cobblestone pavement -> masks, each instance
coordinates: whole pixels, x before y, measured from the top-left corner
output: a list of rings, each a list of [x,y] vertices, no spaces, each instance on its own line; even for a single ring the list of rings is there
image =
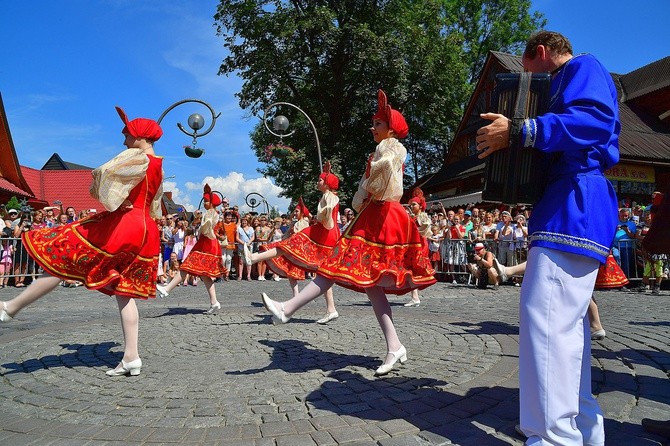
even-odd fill
[[[120,323],[114,299],[86,289],[59,288],[0,327],[0,445],[99,445],[116,444],[291,445],[522,445],[522,439],[513,431],[518,419],[518,288],[506,286],[497,291],[440,283],[422,292],[420,307],[404,308],[405,296],[391,298],[399,336],[407,348],[409,361],[381,379],[372,374],[385,356],[385,343],[365,296],[336,287],[335,296],[340,317],[324,327],[313,322],[326,312],[322,298],[303,308],[290,323],[274,327],[259,300],[261,290],[282,301],[289,295],[287,281],[234,281],[215,284],[223,308],[215,315],[203,314],[209,303],[203,286],[176,288],[168,298],[139,302],[142,372],[138,377],[109,377],[103,372],[119,362],[122,352]],[[594,390],[606,416],[607,446],[663,445],[663,439],[645,432],[640,425],[641,418],[670,419],[669,345],[670,335],[669,291],[659,296],[618,291],[595,292],[608,337],[594,344],[592,361]],[[0,300],[7,300],[19,292],[13,288],[0,289]]]

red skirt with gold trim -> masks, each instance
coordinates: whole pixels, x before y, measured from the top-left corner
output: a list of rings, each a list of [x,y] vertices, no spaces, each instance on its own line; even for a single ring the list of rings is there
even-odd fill
[[[193,247],[188,255],[181,265],[179,269],[190,274],[198,276],[206,276],[212,278],[220,277],[228,273],[223,264],[221,248],[218,240],[213,239],[203,236],[201,236]]]
[[[154,221],[140,208],[133,208],[101,213],[66,225],[53,228],[45,228],[22,233],[23,244],[35,261],[50,274],[65,280],[75,280],[83,282],[87,288],[97,290],[108,295],[119,295],[143,299],[155,297],[155,290],[160,242],[158,230]]]
[[[306,276],[304,269],[291,262],[282,255],[280,255],[265,261],[268,267],[273,273],[285,278],[291,278],[297,280],[305,280]],[[261,251],[266,251],[279,246],[283,242],[284,242],[296,236],[294,235],[288,239],[277,242],[267,244],[259,246]]]
[[[628,284],[629,282],[623,271],[617,263],[613,255],[610,252],[605,264],[602,264],[599,268],[596,280],[595,287],[599,289],[620,288]]]
[[[330,255],[319,267],[318,274],[335,281],[341,286],[364,293],[366,288],[381,287],[386,293],[397,294],[405,294],[414,289],[423,289],[435,283],[436,279],[425,249],[425,239],[420,235],[416,226],[410,219],[405,209],[397,202],[370,202],[347,229],[340,239]]]

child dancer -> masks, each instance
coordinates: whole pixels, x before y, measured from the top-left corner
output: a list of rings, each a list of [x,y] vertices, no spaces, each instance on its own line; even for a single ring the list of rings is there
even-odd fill
[[[422,190],[418,187],[413,190],[412,195],[409,201],[410,209],[411,213],[410,217],[414,223],[415,223],[420,234],[424,240],[424,252],[427,257],[429,257],[429,250],[427,238],[431,233],[431,219],[425,211],[426,209],[426,202]],[[411,300],[403,305],[406,307],[420,306],[420,299],[418,289],[414,288],[411,293]]]
[[[9,321],[22,309],[50,292],[63,280],[75,280],[83,282],[86,287],[110,295],[115,295],[120,313],[125,344],[123,358],[116,368],[106,372],[108,376],[127,375],[139,375],[142,364],[138,351],[138,312],[134,298],[146,299],[155,297],[158,254],[160,247],[159,231],[153,219],[161,215],[160,201],[162,197],[162,158],[155,157],[153,145],[162,135],[161,127],[153,120],[140,118],[129,121],[124,111],[117,106],[117,111],[125,125],[122,131],[125,137],[124,144],[128,149],[92,172],[93,178],[90,194],[105,206],[107,211],[61,226],[22,233],[23,245],[45,272],[44,276],[36,280],[18,296],[2,305],[0,321]]]
[[[209,296],[210,306],[206,313],[211,314],[222,308],[217,299],[213,279],[225,275],[227,272],[223,265],[223,261],[219,242],[214,233],[213,228],[220,218],[215,208],[222,203],[220,199],[207,183],[204,187],[203,197],[205,212],[201,224],[198,240],[191,250],[188,256],[181,265],[179,273],[164,287],[158,284],[157,291],[163,297],[167,297],[170,291],[186,278],[187,274],[201,277]]]
[[[272,271],[284,275],[296,268],[300,269],[304,279],[304,271],[316,271],[321,262],[328,256],[340,237],[340,233],[336,218],[339,214],[339,199],[335,192],[339,186],[339,179],[331,171],[330,162],[326,162],[323,173],[319,177],[317,187],[323,194],[318,206],[316,218],[316,224],[309,226],[295,233],[290,237],[278,243],[264,246],[266,252],[252,255],[252,262],[256,262],[271,259],[268,263]],[[325,291],[327,311],[324,317],[318,320],[317,323],[324,324],[339,317],[335,307],[332,286]],[[297,282],[294,277],[289,276],[289,282],[296,296],[298,291]],[[304,215],[309,213],[300,199],[298,207]]]
[[[407,153],[405,147],[396,139],[406,137],[409,129],[404,118],[400,112],[391,108],[383,91],[378,90],[378,111],[373,117],[372,135],[377,145],[375,152],[369,156],[366,169],[353,200],[353,206],[359,214],[342,236],[330,255],[319,267],[316,278],[311,282],[296,296],[285,302],[274,302],[264,292],[262,296],[265,307],[279,322],[286,323],[296,311],[325,291],[336,282],[340,285],[367,294],[386,341],[387,353],[382,365],[374,373],[379,376],[389,373],[397,361],[406,362],[407,352],[398,337],[393,323],[391,309],[385,293],[404,294],[416,288],[424,288],[436,283],[430,263],[423,251],[423,241],[416,227],[399,201],[403,192],[403,166]]]

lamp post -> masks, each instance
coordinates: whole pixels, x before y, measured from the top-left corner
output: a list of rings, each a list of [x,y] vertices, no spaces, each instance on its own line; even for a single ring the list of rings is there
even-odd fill
[[[253,212],[254,209],[262,204],[265,204],[266,210],[266,214],[269,215],[270,213],[269,209],[269,205],[265,197],[258,193],[254,192],[248,194],[245,198],[246,204],[250,207]]]
[[[276,102],[266,107],[264,111],[263,120],[265,127],[271,134],[280,138],[291,136],[295,133],[295,130],[287,134],[282,133],[288,129],[290,122],[284,115],[278,115],[273,118],[273,127],[274,131],[269,128],[267,120],[267,116],[270,109],[283,105],[289,106],[296,109],[303,114],[311,126],[315,137],[319,163],[320,172],[323,173],[323,166],[321,154],[319,137],[315,126],[313,122],[306,112],[299,107],[289,102]],[[281,133],[276,133],[275,131],[279,132]]]
[[[187,122],[189,127],[192,129],[192,132],[188,132],[181,123],[177,123],[177,127],[185,134],[192,137],[192,146],[185,146],[185,152],[188,157],[194,158],[198,158],[205,152],[204,149],[196,148],[197,138],[207,135],[213,128],[215,126],[216,120],[222,113],[216,114],[212,106],[204,101],[197,99],[184,99],[173,104],[166,109],[160,116],[156,122],[160,125],[165,116],[176,107],[185,103],[193,102],[201,104],[208,108],[211,114],[212,121],[208,129],[201,133],[197,132],[205,126],[205,120],[202,115],[195,113],[190,115]]]

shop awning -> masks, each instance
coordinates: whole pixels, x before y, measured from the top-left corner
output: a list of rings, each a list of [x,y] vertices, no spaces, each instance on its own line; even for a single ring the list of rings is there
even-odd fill
[[[482,190],[477,192],[471,193],[454,196],[441,199],[437,200],[433,200],[441,203],[446,209],[459,206],[464,206],[471,203],[478,203],[482,201]]]

